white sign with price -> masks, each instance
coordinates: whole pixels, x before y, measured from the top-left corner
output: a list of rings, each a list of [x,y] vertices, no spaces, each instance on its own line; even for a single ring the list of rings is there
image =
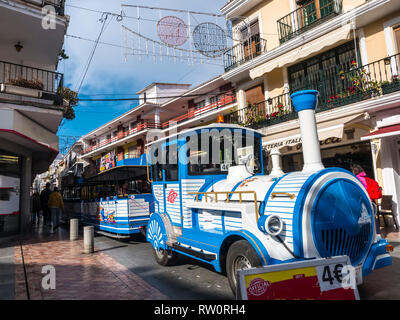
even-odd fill
[[[330,258],[326,259],[327,263],[322,265],[316,266],[316,270],[318,278],[321,291],[327,291],[339,288],[350,288],[355,289],[357,285],[362,282],[361,269],[357,267],[353,267],[350,262],[348,256],[342,256],[329,259]]]

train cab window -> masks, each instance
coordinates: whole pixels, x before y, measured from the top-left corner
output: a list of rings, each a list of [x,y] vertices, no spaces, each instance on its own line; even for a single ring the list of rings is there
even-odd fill
[[[262,156],[261,151],[260,138],[252,135],[248,136],[244,134],[231,131],[223,130],[216,134],[210,134],[200,135],[196,138],[197,142],[188,137],[187,142],[188,170],[189,175],[202,175],[227,174],[230,166],[234,166],[242,164],[247,164],[247,166],[254,174],[261,173],[262,168],[261,163]]]
[[[179,176],[178,155],[178,151],[177,146],[178,145],[174,144],[166,147],[165,152],[166,159],[166,163],[163,167],[166,181],[177,181],[179,180]]]

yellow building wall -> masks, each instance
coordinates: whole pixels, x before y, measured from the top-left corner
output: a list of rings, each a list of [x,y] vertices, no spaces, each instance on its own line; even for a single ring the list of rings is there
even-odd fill
[[[344,13],[349,11],[367,2],[366,0],[343,0],[342,5],[342,12]]]
[[[399,16],[400,16],[400,10],[394,13],[376,21],[364,27],[364,32],[369,63],[382,59],[388,56],[388,49],[386,44],[384,32],[384,28],[383,24],[387,21]]]
[[[283,70],[280,68],[272,70],[270,73],[267,74],[268,93],[270,98],[273,98],[280,95],[284,93],[284,87]]]
[[[261,3],[255,7],[251,10],[242,15],[243,17],[250,18],[259,15],[261,16],[260,27],[261,38],[267,41],[267,52],[279,46],[280,45],[278,33],[277,20],[285,16],[291,12],[290,5],[290,0],[269,0]]]

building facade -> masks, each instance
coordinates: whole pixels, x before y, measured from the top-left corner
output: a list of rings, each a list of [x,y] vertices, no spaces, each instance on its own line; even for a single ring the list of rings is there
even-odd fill
[[[56,134],[60,123],[63,118],[64,102],[62,95],[63,85],[63,74],[56,72],[59,58],[69,21],[68,17],[64,15],[64,0],[43,1],[1,0],[0,5],[0,236],[22,232],[28,229],[30,225],[30,193],[33,180],[37,174],[46,172],[58,153],[58,138]]]
[[[142,90],[138,92],[141,103],[136,107],[100,127],[81,137],[79,141],[82,145],[83,152],[80,158],[87,163],[84,169],[84,178],[89,178],[113,168],[120,166],[140,165],[141,158],[145,153],[149,135],[162,136],[188,128],[215,122],[218,116],[222,119],[236,109],[236,96],[235,91],[231,84],[220,77],[217,77],[192,89],[189,84],[159,83],[153,83]]]
[[[394,212],[400,213],[400,138],[399,134],[400,88],[400,2],[385,0],[274,0],[270,1],[252,0],[232,0],[220,10],[232,23],[235,45],[224,53],[225,72],[222,77],[234,84],[237,90],[238,109],[226,118],[227,122],[236,123],[258,129],[267,135],[262,142],[267,151],[281,152],[283,172],[302,169],[301,142],[298,118],[291,105],[290,94],[298,90],[315,89],[320,92],[316,117],[323,161],[325,166],[338,166],[349,170],[352,163],[360,163],[369,176],[375,178],[383,188],[383,193],[392,196]]]

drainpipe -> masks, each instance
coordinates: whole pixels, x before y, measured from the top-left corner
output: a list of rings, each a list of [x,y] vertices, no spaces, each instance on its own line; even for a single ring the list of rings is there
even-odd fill
[[[317,171],[324,168],[322,162],[315,115],[315,109],[317,105],[319,92],[315,90],[305,90],[293,93],[291,97],[295,111],[298,112],[302,141],[303,158],[304,160],[303,172]]]

